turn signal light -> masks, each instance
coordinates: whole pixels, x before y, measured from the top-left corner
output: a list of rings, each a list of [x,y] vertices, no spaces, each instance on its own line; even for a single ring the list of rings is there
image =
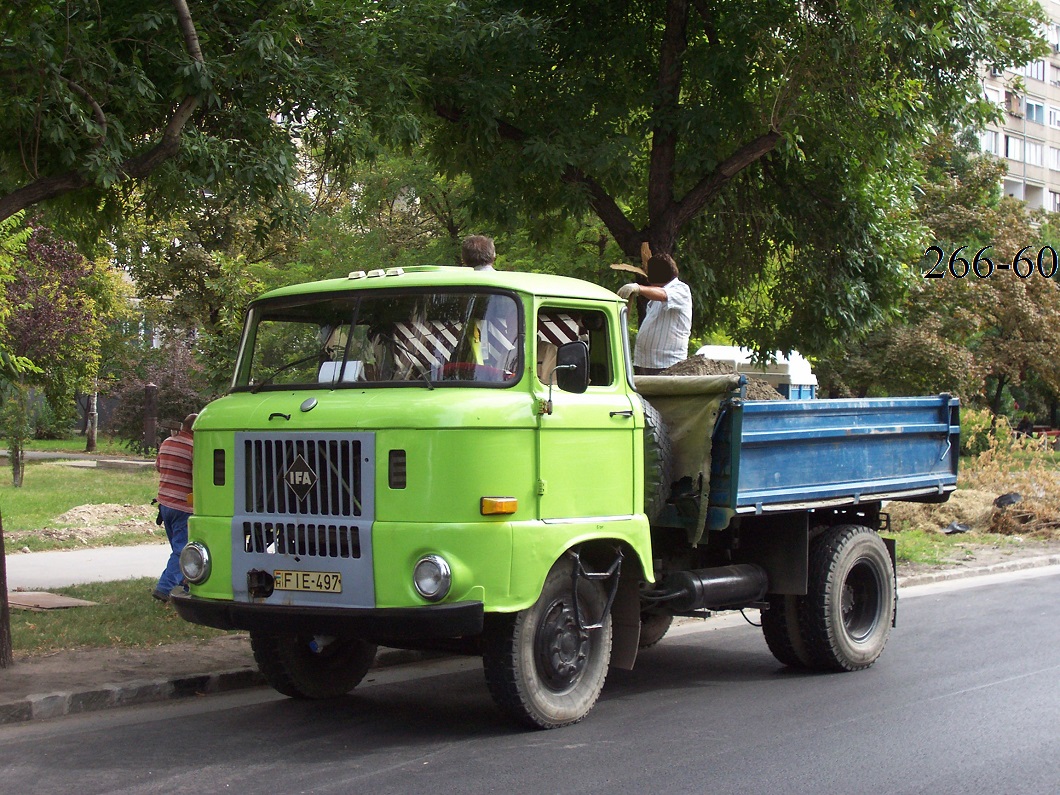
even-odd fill
[[[516,497],[482,497],[480,504],[480,511],[482,515],[493,515],[514,514],[517,510],[518,505]]]

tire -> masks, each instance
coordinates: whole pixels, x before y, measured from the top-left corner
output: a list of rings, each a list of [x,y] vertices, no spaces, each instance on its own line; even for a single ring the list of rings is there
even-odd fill
[[[588,631],[578,630],[573,613],[572,586],[572,561],[565,557],[556,563],[547,576],[537,602],[529,608],[512,615],[489,615],[484,633],[483,666],[488,689],[498,706],[517,721],[532,728],[549,729],[573,724],[584,718],[595,704],[604,684],[610,660],[612,632],[610,614],[604,616],[602,628]],[[606,597],[601,583],[582,579],[578,585],[579,605],[586,622],[597,622],[606,604]]]
[[[279,635],[251,632],[251,644],[255,660],[269,685],[286,696],[305,699],[326,699],[341,696],[354,689],[364,677],[375,659],[376,646],[356,638],[333,638],[317,652],[312,649],[313,635]]]
[[[661,513],[671,495],[673,479],[673,454],[668,430],[658,410],[642,397],[642,402],[645,419],[644,438],[644,509],[649,521],[655,521]]]
[[[811,667],[821,670],[852,671],[869,667],[879,658],[890,634],[896,603],[896,592],[894,568],[886,546],[876,532],[869,528],[855,525],[842,525],[831,528],[813,540],[810,549],[809,572],[809,593],[800,600],[800,627]]]
[[[640,634],[638,648],[642,650],[652,647],[661,641],[672,624],[673,615],[668,613],[650,612],[642,612]]]
[[[786,666],[803,669],[812,667],[812,661],[801,633],[799,616],[803,597],[787,595],[769,597],[769,609],[761,611],[762,629],[768,648],[776,659]]]

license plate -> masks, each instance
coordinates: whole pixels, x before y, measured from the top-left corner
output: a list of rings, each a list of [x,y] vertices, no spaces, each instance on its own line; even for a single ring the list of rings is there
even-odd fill
[[[341,593],[342,589],[341,578],[341,572],[325,572],[282,570],[273,571],[275,590]]]

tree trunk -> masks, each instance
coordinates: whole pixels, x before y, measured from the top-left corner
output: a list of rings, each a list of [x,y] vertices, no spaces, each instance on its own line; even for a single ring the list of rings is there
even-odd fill
[[[12,468],[12,483],[15,488],[21,488],[24,474],[24,452],[22,439],[9,439],[9,448],[8,452],[10,457]]]
[[[96,451],[97,435],[97,422],[98,418],[97,409],[98,392],[93,392],[88,397],[88,409],[86,413],[86,452],[91,453]]]
[[[1007,378],[998,374],[996,389],[991,403],[992,413],[992,428],[996,423],[996,417],[1000,414],[1004,388],[1007,382]]]
[[[5,550],[2,520],[2,515],[0,515],[0,668],[7,668],[13,666],[13,648],[10,621],[10,612],[9,608]]]

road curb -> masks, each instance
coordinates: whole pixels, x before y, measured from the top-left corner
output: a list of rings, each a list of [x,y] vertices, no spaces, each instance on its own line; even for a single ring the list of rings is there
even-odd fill
[[[898,578],[899,587],[933,583],[978,576],[984,576],[1000,573],[1060,564],[1060,554],[1045,555],[1011,560],[979,567],[946,569],[938,571],[915,574]]]
[[[33,694],[14,700],[0,703],[0,726],[55,718],[84,713],[233,691],[266,685],[265,679],[255,667],[246,666],[217,672],[183,675],[171,678],[135,680],[121,683],[100,685],[80,691]],[[381,649],[372,670],[412,663],[444,655],[440,653],[393,649]]]
[[[80,691],[35,694],[0,704],[0,726],[55,718],[82,713],[232,691],[265,685],[265,680],[256,668],[249,666],[217,672],[187,675],[169,679],[129,681],[124,683],[103,685]],[[904,587],[1060,564],[1060,554],[1048,555],[1012,560],[986,566],[950,569],[912,575],[898,579],[899,588]],[[377,669],[412,663],[445,655],[441,653],[388,649],[382,649],[373,668]]]

